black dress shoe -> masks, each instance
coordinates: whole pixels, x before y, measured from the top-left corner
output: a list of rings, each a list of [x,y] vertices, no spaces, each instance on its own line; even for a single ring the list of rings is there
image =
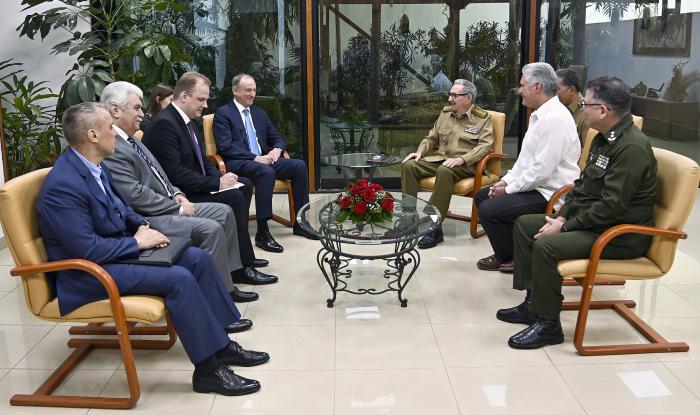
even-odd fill
[[[443,231],[441,225],[439,227],[423,236],[418,243],[418,247],[422,249],[426,249],[434,247],[439,243],[444,241]]]
[[[265,266],[269,265],[269,261],[268,260],[256,258],[256,259],[253,260],[252,264],[249,265],[256,268],[266,267]]]
[[[234,365],[247,367],[256,366],[267,362],[270,358],[269,354],[265,352],[261,352],[245,350],[236,342],[230,341],[228,345],[223,349],[217,352],[216,355],[217,359],[224,365]]]
[[[236,333],[248,330],[252,327],[253,324],[251,320],[247,319],[240,319],[233,323],[232,323],[224,328],[227,333]]]
[[[230,296],[233,301],[239,303],[250,302],[258,300],[259,296],[257,293],[253,292],[242,291],[238,289],[235,285],[233,291],[230,292]]]
[[[268,274],[263,273],[252,267],[244,267],[244,268],[231,272],[231,278],[234,283],[241,283],[253,285],[263,285],[276,283],[279,280],[276,276]]]
[[[514,307],[502,309],[498,310],[496,315],[497,319],[505,322],[531,325],[536,321],[537,315],[529,311],[530,299],[530,290],[527,290],[525,300],[520,304]]]
[[[301,236],[311,240],[319,240],[319,237],[307,231],[295,222],[293,226],[293,234],[297,236]]]
[[[275,240],[269,232],[270,231],[265,231],[261,232],[258,232],[255,237],[255,245],[260,248],[266,251],[270,252],[279,253],[283,252],[283,247],[275,241]]]
[[[540,316],[532,325],[511,337],[508,342],[509,346],[516,349],[536,349],[548,345],[553,345],[563,343],[564,335],[559,318],[549,318]]]
[[[215,372],[208,376],[204,376],[195,372],[192,377],[193,391],[200,393],[208,393],[212,392],[223,395],[232,396],[244,395],[256,392],[261,388],[260,383],[256,380],[246,378],[235,374],[232,370],[227,367],[222,365]]]

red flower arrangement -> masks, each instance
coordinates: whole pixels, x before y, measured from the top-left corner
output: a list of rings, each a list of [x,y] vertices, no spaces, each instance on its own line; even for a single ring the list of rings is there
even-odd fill
[[[339,223],[349,219],[354,223],[361,221],[369,223],[377,223],[391,220],[394,207],[394,201],[393,197],[390,193],[385,191],[381,185],[369,182],[367,179],[361,179],[356,182],[349,185],[347,192],[338,195],[336,202],[341,210],[337,220]]]

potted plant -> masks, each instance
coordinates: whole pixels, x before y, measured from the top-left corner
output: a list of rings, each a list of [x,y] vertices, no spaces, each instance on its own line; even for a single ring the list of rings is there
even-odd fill
[[[7,175],[6,180],[36,169],[52,165],[61,151],[61,141],[62,129],[56,115],[54,102],[58,95],[54,94],[46,85],[46,81],[38,82],[30,81],[21,68],[21,64],[10,59],[0,61],[0,82],[2,86],[0,93],[0,100],[2,104],[2,116],[3,144]]]

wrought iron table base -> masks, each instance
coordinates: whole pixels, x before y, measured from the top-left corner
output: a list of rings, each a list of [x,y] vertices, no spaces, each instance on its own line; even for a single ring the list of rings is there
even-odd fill
[[[406,307],[408,300],[403,297],[403,291],[420,264],[420,255],[416,249],[417,239],[396,243],[394,251],[383,255],[370,256],[345,253],[341,251],[341,244],[335,241],[322,240],[323,247],[319,251],[317,255],[317,263],[332,291],[332,298],[327,299],[327,307],[332,308],[336,300],[338,292],[345,292],[358,295],[364,294],[377,295],[390,291],[398,292],[398,297],[401,307]],[[384,270],[383,277],[386,281],[387,288],[381,290],[374,288],[365,288],[349,289],[347,280],[352,277],[352,270],[348,268],[350,259],[373,260],[381,260],[386,261],[388,268]]]

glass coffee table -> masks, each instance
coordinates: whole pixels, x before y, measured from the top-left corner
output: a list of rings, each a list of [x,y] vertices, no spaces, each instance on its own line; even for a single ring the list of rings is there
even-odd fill
[[[403,291],[420,264],[420,256],[416,248],[418,240],[428,232],[435,229],[440,222],[440,215],[436,207],[426,201],[398,192],[392,192],[395,208],[391,220],[379,223],[354,223],[350,220],[337,222],[341,210],[336,201],[338,195],[324,196],[302,207],[298,214],[297,221],[306,231],[319,237],[322,246],[317,255],[317,263],[332,291],[332,297],[327,300],[327,307],[333,307],[338,292],[378,295],[390,291],[396,291],[402,308],[407,306],[407,299],[403,298]],[[350,287],[348,283],[353,275],[353,270],[348,268],[352,259],[367,260],[377,260],[387,262],[382,277],[386,284],[386,288],[360,288]]]
[[[349,183],[351,180],[347,172],[352,170],[354,181],[358,180],[363,177],[371,180],[373,178],[376,168],[389,166],[398,164],[403,160],[398,157],[394,157],[385,162],[377,163],[367,161],[378,155],[375,153],[364,152],[362,153],[351,153],[328,156],[323,159],[324,164],[328,166],[333,166],[342,172],[346,182]]]

